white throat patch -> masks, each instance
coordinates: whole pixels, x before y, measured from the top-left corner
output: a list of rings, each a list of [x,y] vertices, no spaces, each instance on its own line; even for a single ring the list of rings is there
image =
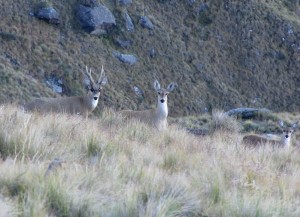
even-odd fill
[[[158,112],[160,117],[166,118],[168,116],[168,112],[167,101],[163,102],[163,103],[158,100]]]
[[[99,97],[98,97],[96,101],[93,97],[91,104],[93,109],[95,109],[96,108],[98,103]]]

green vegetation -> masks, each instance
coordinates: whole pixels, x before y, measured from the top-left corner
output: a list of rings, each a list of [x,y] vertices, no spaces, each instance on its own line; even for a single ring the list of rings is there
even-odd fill
[[[300,27],[298,18],[299,3],[295,1],[240,1],[227,3],[223,1],[205,1],[206,5],[203,10],[198,9],[203,2],[198,0],[192,5],[185,1],[133,1],[131,5],[124,7],[112,1],[71,0],[67,2],[61,1],[15,1],[11,2],[0,0],[3,10],[1,11],[0,58],[1,81],[9,81],[0,86],[0,102],[25,102],[34,97],[56,95],[44,82],[52,76],[63,81],[64,95],[81,95],[84,91],[81,84],[81,71],[87,65],[99,72],[103,64],[109,80],[109,85],[105,88],[95,115],[100,116],[104,106],[119,110],[121,108],[149,108],[156,103],[152,85],[154,79],[158,79],[163,85],[173,81],[177,82],[178,86],[169,100],[170,116],[196,115],[208,110],[221,109],[225,110],[241,106],[264,107],[277,111],[294,111],[298,109],[299,94],[297,93],[299,64],[295,42],[299,40],[297,33]],[[74,11],[79,2],[88,5],[105,4],[117,18],[117,26],[109,35],[97,37],[83,31]],[[52,6],[60,13],[61,25],[51,25],[32,16],[37,6],[44,6]],[[112,55],[115,51],[137,56],[139,60],[135,65],[129,66],[119,61]],[[155,26],[153,32],[142,28],[139,21],[141,15],[148,16]],[[128,32],[125,26],[124,11],[130,15],[135,26],[135,32]],[[116,39],[131,39],[133,44],[125,50],[114,43]],[[140,87],[144,93],[144,98],[137,98],[133,90],[134,85]],[[150,49],[155,49],[155,57],[151,58],[149,54]]]

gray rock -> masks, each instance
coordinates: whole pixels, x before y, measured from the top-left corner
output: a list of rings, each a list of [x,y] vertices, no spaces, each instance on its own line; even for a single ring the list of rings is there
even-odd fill
[[[119,4],[123,6],[127,6],[131,4],[132,2],[132,0],[118,0]]]
[[[44,20],[52,24],[60,24],[59,15],[59,13],[52,7],[47,7],[45,8],[40,8],[37,13],[36,16],[39,19]]]
[[[265,113],[270,113],[272,112],[268,109],[264,108],[238,108],[227,111],[226,114],[229,116],[236,116],[240,117],[244,119],[248,119],[256,117],[258,114]]]
[[[99,0],[79,0],[78,3],[87,7],[96,7],[100,5],[98,1]]]
[[[131,18],[127,12],[125,13],[124,14],[124,18],[126,23],[126,27],[127,31],[133,32],[135,29],[134,25]]]
[[[63,83],[61,79],[58,79],[54,77],[51,78],[46,81],[46,82],[49,87],[51,87],[54,92],[61,94],[63,91]]]
[[[144,28],[146,28],[150,30],[153,30],[154,26],[153,24],[147,16],[141,16],[140,21],[141,26]]]
[[[55,171],[60,167],[62,167],[62,164],[66,162],[59,159],[60,158],[55,158],[48,166],[48,167],[45,173],[45,176],[49,176],[49,174],[53,173]]]
[[[149,51],[149,54],[151,58],[157,57],[156,56],[156,50],[153,48],[152,47]]]
[[[201,3],[199,7],[198,12],[202,13],[205,12],[209,11],[209,6],[205,3]]]
[[[81,22],[82,28],[91,33],[93,32],[95,34],[99,32],[99,34],[107,33],[108,31],[116,25],[116,20],[114,16],[108,8],[102,5],[100,5],[96,7],[88,7],[81,5],[79,5],[77,9],[77,15],[80,22]]]
[[[133,56],[135,55],[129,54],[123,54],[116,52],[112,54],[114,55],[114,56],[122,62],[131,65],[135,64],[138,60],[137,57]]]
[[[125,49],[130,47],[131,45],[132,47],[133,41],[130,39],[126,40],[128,39],[116,39],[115,42],[117,45]]]
[[[134,93],[139,97],[143,97],[144,93],[142,89],[136,86],[134,86],[133,89]]]
[[[193,5],[195,2],[195,0],[187,0],[187,2],[189,5]]]

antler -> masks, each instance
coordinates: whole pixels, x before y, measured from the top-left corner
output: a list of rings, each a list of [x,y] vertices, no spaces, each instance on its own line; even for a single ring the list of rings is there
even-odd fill
[[[100,76],[97,82],[99,84],[105,85],[107,83],[107,79],[105,75],[104,68],[103,70],[103,66],[102,64],[101,72]]]
[[[89,69],[86,65],[86,70],[84,74],[86,74],[87,75],[89,80],[93,83],[94,83],[94,81],[91,74],[92,73],[92,69],[91,68]]]

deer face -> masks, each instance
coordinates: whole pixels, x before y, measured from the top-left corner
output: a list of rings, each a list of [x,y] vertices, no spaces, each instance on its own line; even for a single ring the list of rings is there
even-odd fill
[[[105,74],[104,75],[103,65],[100,76],[96,83],[94,81],[91,74],[92,73],[91,69],[89,70],[86,66],[86,69],[85,76],[83,81],[85,85],[88,92],[87,94],[89,99],[91,100],[94,105],[97,105],[100,95],[101,90],[103,86],[107,83],[107,78]]]
[[[161,103],[167,103],[167,97],[170,92],[174,89],[175,85],[175,83],[173,83],[173,82],[168,85],[167,89],[161,88],[159,83],[156,79],[154,83],[154,88],[157,92],[158,96],[158,102]]]
[[[279,121],[279,124],[282,130],[282,134],[285,139],[287,139],[291,138],[292,135],[296,128],[297,128],[298,122],[295,123],[290,127],[285,126],[283,122],[281,121]]]
[[[158,97],[158,101],[161,103],[166,103],[167,101],[167,97],[169,93],[169,92],[164,89],[161,89],[157,91]]]
[[[284,138],[288,139],[289,137],[290,139],[294,131],[294,129],[290,127],[288,128],[286,128],[282,129],[282,131]]]
[[[103,87],[98,84],[92,84],[94,85],[90,85],[88,88],[88,94],[89,98],[90,98],[95,101],[99,101],[97,100],[99,99],[102,88]]]

